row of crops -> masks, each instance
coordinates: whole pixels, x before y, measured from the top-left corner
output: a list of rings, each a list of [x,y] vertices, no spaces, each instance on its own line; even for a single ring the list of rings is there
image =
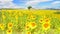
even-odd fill
[[[57,16],[53,15],[53,13],[51,12],[50,13],[47,13],[48,11],[52,11],[52,10],[37,10],[35,12],[30,12],[35,10],[28,11],[28,10],[0,10],[0,34],[60,34],[60,19],[59,18],[57,18]],[[46,12],[45,12],[46,11]],[[53,11],[54,12],[54,11]],[[44,12],[44,13],[43,13]],[[44,15],[43,14],[44,14]],[[53,17],[54,16],[54,17]]]

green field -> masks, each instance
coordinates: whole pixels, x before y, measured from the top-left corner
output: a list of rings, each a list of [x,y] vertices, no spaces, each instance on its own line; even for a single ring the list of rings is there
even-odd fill
[[[14,10],[10,9],[11,10],[7,9],[1,9],[0,12],[0,34],[60,34],[60,11],[59,13],[60,10],[34,10],[36,9],[29,10],[23,9],[25,10],[21,9],[14,9],[16,10],[12,9]]]

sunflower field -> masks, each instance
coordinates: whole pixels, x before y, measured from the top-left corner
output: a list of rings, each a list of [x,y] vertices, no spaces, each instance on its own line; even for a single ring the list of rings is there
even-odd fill
[[[0,34],[60,34],[60,14],[57,13],[55,13],[58,12],[58,10],[22,10],[22,9],[21,10],[20,9],[16,9],[16,10],[13,9],[13,10],[10,10],[8,9],[8,10],[5,10],[5,9],[0,10]],[[60,10],[59,11],[60,11]]]

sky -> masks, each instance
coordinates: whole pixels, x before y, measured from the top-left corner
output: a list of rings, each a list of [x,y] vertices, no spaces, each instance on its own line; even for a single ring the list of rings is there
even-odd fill
[[[0,0],[0,8],[27,8],[28,6],[32,6],[33,8],[42,9],[51,8],[55,8],[60,9],[60,0]]]

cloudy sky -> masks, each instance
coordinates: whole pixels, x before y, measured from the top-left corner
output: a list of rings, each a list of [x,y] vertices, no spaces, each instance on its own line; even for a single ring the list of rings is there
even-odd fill
[[[0,8],[27,8],[28,6],[32,6],[34,8],[38,8],[42,9],[49,8],[60,8],[60,0],[0,0]]]

